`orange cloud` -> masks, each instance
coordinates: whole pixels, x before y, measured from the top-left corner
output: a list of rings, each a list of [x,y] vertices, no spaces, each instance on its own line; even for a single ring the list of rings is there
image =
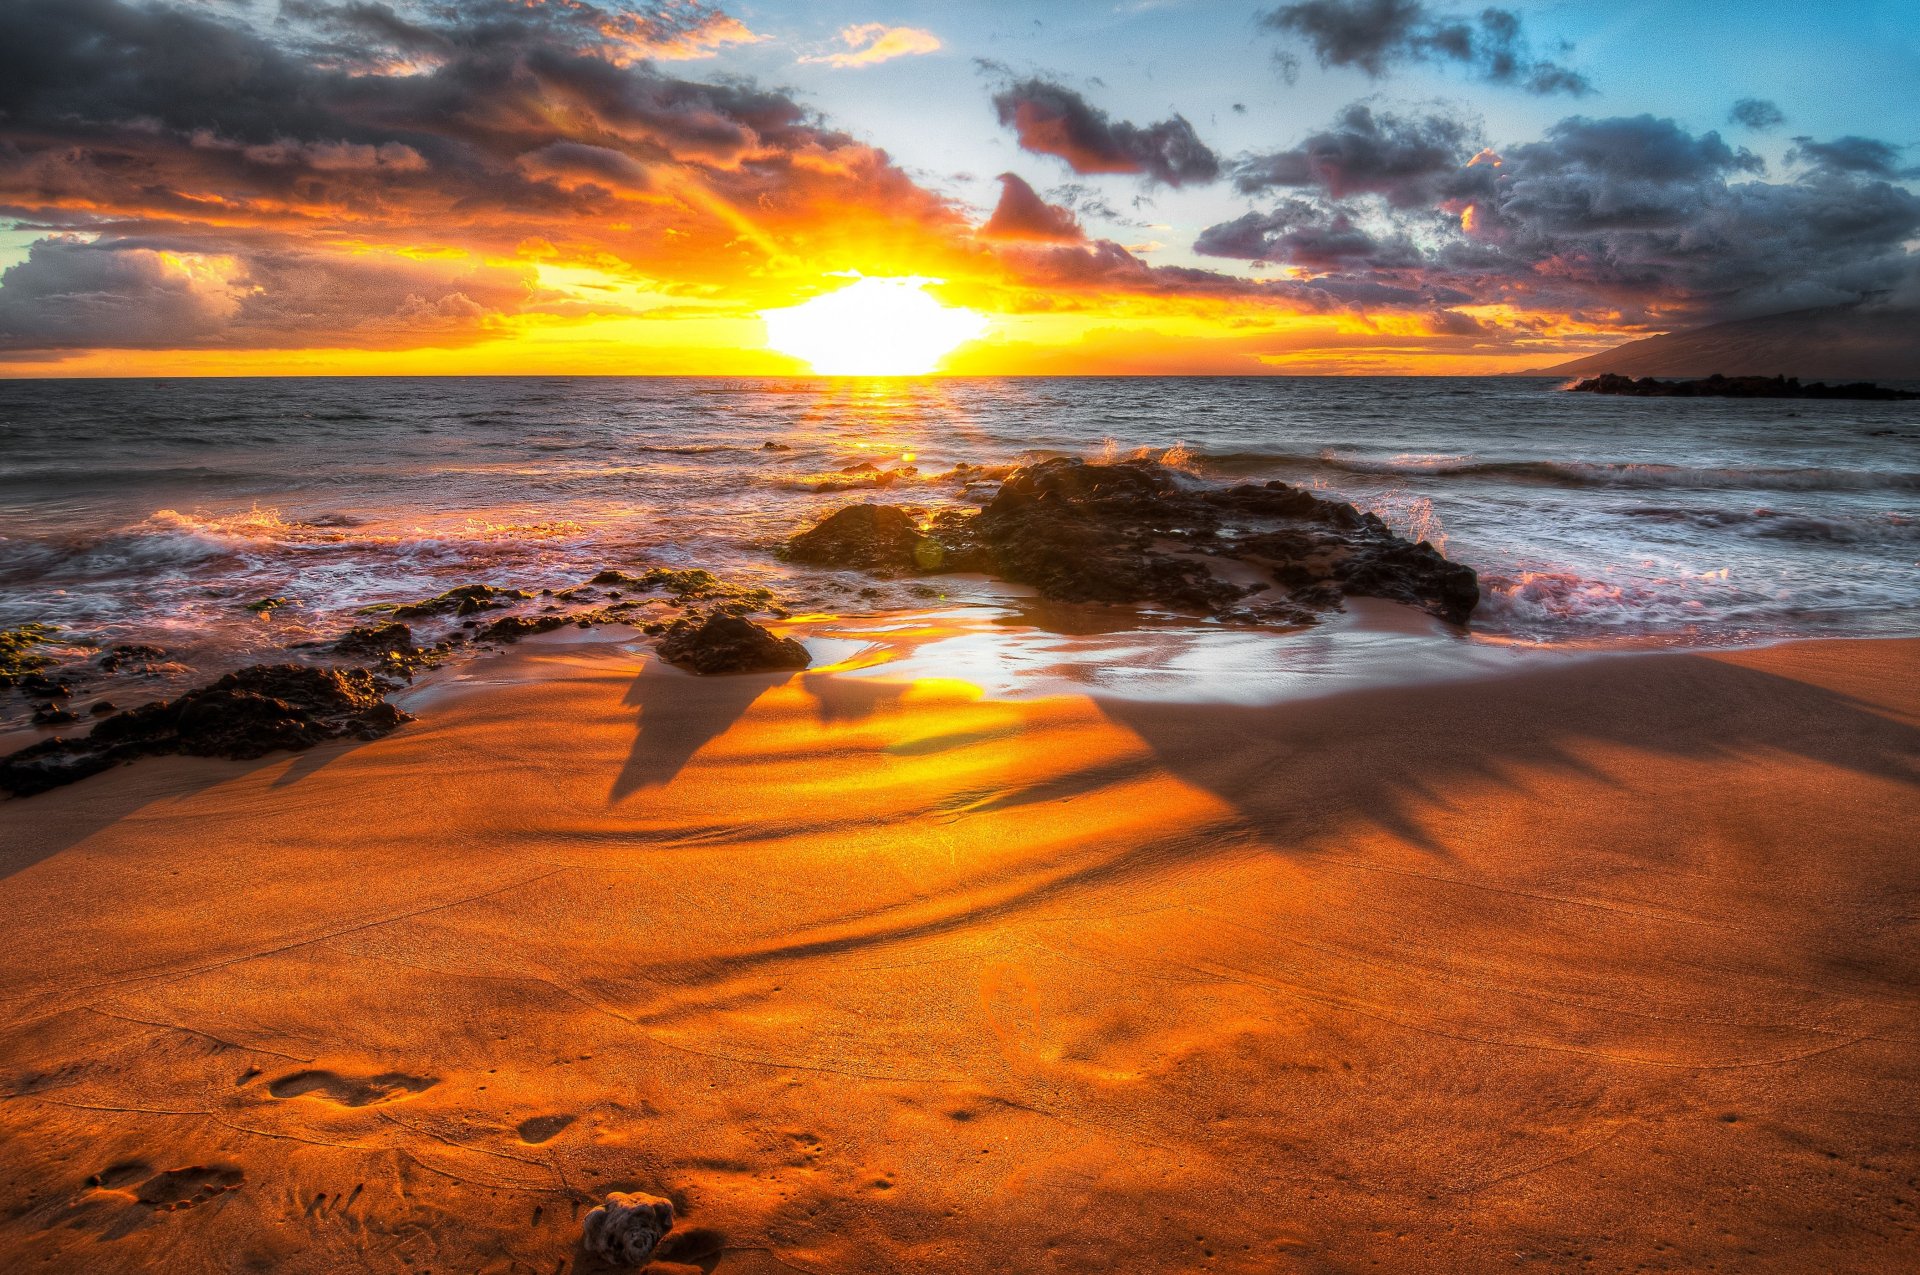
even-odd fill
[[[901,57],[922,55],[934,52],[943,47],[941,39],[926,30],[908,27],[889,27],[879,22],[848,26],[840,34],[840,39],[851,51],[803,57],[799,60],[804,63],[821,63],[843,68],[851,68],[873,65]]]
[[[998,178],[1002,185],[1002,195],[993,213],[980,232],[985,238],[1014,241],[1052,243],[1082,243],[1087,237],[1069,209],[1046,203],[1022,178],[1007,172]]]

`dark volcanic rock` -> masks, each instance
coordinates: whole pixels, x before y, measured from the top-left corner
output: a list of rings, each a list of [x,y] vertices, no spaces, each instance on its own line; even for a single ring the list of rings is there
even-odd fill
[[[1717,374],[1703,379],[1664,381],[1649,377],[1636,379],[1611,372],[1573,384],[1570,391],[1634,397],[1711,397],[1889,401],[1920,399],[1920,394],[1893,389],[1864,382],[1839,385],[1820,383],[1802,384],[1797,378],[1751,376],[1725,377]]]
[[[1338,605],[1342,596],[1373,596],[1415,605],[1453,623],[1465,623],[1479,600],[1475,572],[1394,533],[1378,517],[1283,483],[1213,487],[1151,460],[1102,464],[1061,458],[1015,470],[977,516],[947,515],[925,533],[902,509],[868,505],[849,507],[788,542],[792,560],[886,571],[980,569],[1035,588],[1047,598],[1070,602],[1151,603],[1215,615],[1297,621]],[[1253,568],[1278,587],[1234,582],[1219,570],[1227,561]]]
[[[523,637],[549,632],[576,623],[590,623],[597,618],[590,613],[580,616],[558,613],[550,613],[537,616],[507,616],[493,622],[480,631],[479,637],[483,640],[494,640],[512,643]]]
[[[949,544],[938,535],[923,531],[913,516],[893,505],[856,504],[841,509],[811,529],[791,538],[784,549],[785,556],[793,561],[836,568],[886,572],[922,572],[963,569],[966,545]]]
[[[19,676],[15,684],[27,695],[47,699],[61,699],[69,697],[72,692],[72,683],[63,677],[37,672],[29,672]]]
[[[446,656],[446,644],[424,648],[415,643],[411,628],[395,621],[379,624],[357,626],[349,630],[332,644],[332,651],[385,672],[410,679],[415,672],[435,665]]]
[[[397,622],[389,623],[353,627],[333,644],[333,651],[343,655],[384,660],[389,657],[408,657],[419,652],[408,626]]]
[[[658,645],[659,655],[664,659],[702,675],[804,669],[811,661],[803,645],[791,638],[779,638],[761,626],[738,616],[718,614],[703,619],[681,619],[667,628]]]
[[[341,737],[376,738],[410,719],[381,698],[373,674],[361,669],[334,670],[287,664],[249,667],[170,701],[161,701],[103,718],[84,738],[52,738],[0,759],[0,789],[25,797],[79,779],[140,756],[172,753],[250,759],[278,750],[300,750]]]
[[[53,626],[36,623],[30,623],[0,630],[0,687],[19,685],[30,675],[52,663],[51,659],[35,649],[52,641]]]
[[[441,615],[469,616],[486,610],[499,608],[532,598],[532,594],[523,590],[499,588],[483,584],[456,587],[429,599],[392,608],[390,614],[396,619],[415,619]]]
[[[113,645],[98,657],[97,664],[102,671],[110,673],[122,672],[147,673],[151,671],[151,665],[166,659],[168,654],[162,647],[146,644],[132,643]]]
[[[655,567],[637,575],[615,569],[603,570],[590,579],[589,584],[613,587],[638,592],[660,592],[668,594],[676,601],[721,599],[746,605],[750,609],[765,608],[774,602],[774,595],[766,588],[733,584],[699,568],[667,568]]]

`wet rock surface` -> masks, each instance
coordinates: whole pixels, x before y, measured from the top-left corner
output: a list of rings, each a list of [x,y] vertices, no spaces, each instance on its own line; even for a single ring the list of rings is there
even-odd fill
[[[945,547],[921,530],[918,520],[903,509],[890,505],[856,504],[842,508],[811,529],[789,539],[784,552],[789,560],[806,564],[884,572],[908,572],[939,569],[946,556]]]
[[[666,594],[681,605],[691,601],[718,601],[727,603],[734,612],[772,608],[775,601],[773,593],[766,588],[736,585],[699,568],[652,568],[638,574],[615,569],[604,570],[595,575],[588,583],[630,592]]]
[[[1863,382],[1833,385],[1818,382],[1803,384],[1797,378],[1749,376],[1726,377],[1717,374],[1703,379],[1666,381],[1650,377],[1636,378],[1610,373],[1583,380],[1570,387],[1571,392],[1638,397],[1710,397],[1888,401],[1920,399],[1919,394]]]
[[[0,687],[22,686],[39,670],[51,663],[50,658],[37,649],[49,643],[55,630],[50,625],[30,623],[0,630]],[[43,693],[29,688],[29,693]]]
[[[804,646],[791,638],[781,638],[759,625],[736,615],[717,614],[706,617],[681,619],[666,629],[657,646],[662,659],[702,675],[796,670],[806,668],[811,660]]]
[[[483,611],[501,608],[530,599],[533,595],[527,591],[479,584],[456,587],[432,598],[390,608],[368,608],[371,612],[385,610],[396,620],[418,619],[444,615],[467,617]]]
[[[371,672],[359,669],[327,669],[284,664],[252,666],[168,701],[160,701],[103,717],[85,737],[47,739],[0,759],[0,790],[23,797],[69,783],[138,757],[165,754],[251,759],[279,750],[303,750],[325,741],[346,737],[370,739],[387,733],[410,718],[381,697],[381,687]]]
[[[1014,471],[977,515],[951,514],[922,526],[903,509],[871,505],[850,506],[788,541],[789,558],[820,565],[882,571],[980,570],[1036,588],[1044,597],[1063,602],[1150,603],[1227,618],[1297,623],[1339,606],[1342,596],[1373,596],[1416,606],[1452,623],[1465,624],[1479,600],[1477,579],[1472,569],[1449,561],[1428,545],[1400,538],[1376,516],[1280,482],[1214,487],[1150,459],[1105,464],[1060,457]]]

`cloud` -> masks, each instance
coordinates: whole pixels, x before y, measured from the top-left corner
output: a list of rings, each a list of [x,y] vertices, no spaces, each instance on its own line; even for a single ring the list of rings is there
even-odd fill
[[[730,31],[717,10],[688,2],[620,12],[576,1],[470,0],[458,6],[286,5],[273,27],[249,27],[243,12],[91,0],[20,0],[0,7],[0,207],[22,222],[87,240],[85,255],[58,238],[2,284],[12,345],[92,332],[105,343],[148,339],[131,316],[151,300],[183,343],[288,341],[297,316],[308,315],[316,340],[439,340],[472,316],[456,293],[497,321],[522,313],[567,314],[567,303],[513,279],[462,283],[478,260],[512,257],[524,242],[545,241],[554,257],[680,289],[723,288],[753,276],[774,292],[806,262],[825,259],[878,272],[897,260],[927,271],[977,255],[964,209],[915,183],[882,151],[829,126],[787,94],[733,79],[707,83],[675,77],[635,52]],[[231,260],[227,279],[245,287],[239,308],[218,310],[141,250],[181,262]],[[85,294],[88,319],[63,326],[49,297]],[[92,269],[98,283],[82,290],[54,283],[58,273]]]
[[[1775,103],[1769,100],[1753,98],[1743,98],[1736,101],[1729,112],[1728,123],[1738,125],[1754,131],[1768,131],[1785,123],[1785,115]]]
[[[1787,155],[1788,162],[1806,164],[1820,171],[1900,180],[1920,178],[1920,168],[1900,166],[1899,161],[1904,148],[1883,141],[1856,136],[1844,136],[1828,142],[1820,142],[1806,136],[1794,137],[1795,146]]]
[[[840,40],[852,51],[799,58],[802,63],[822,63],[844,68],[869,66],[901,57],[932,53],[943,47],[941,40],[930,31],[909,27],[889,27],[879,22],[848,26],[840,34]]]
[[[387,346],[402,337],[407,344],[457,344],[479,338],[493,320],[529,301],[533,284],[523,269],[416,260],[383,254],[355,256],[243,241],[90,240],[58,235],[31,244],[28,257],[0,275],[0,349]]]
[[[1253,194],[1276,187],[1319,187],[1336,199],[1364,193],[1379,194],[1396,207],[1412,207],[1435,202],[1442,179],[1458,170],[1481,147],[1477,129],[1462,120],[1442,114],[1409,117],[1375,112],[1363,102],[1347,106],[1330,129],[1311,135],[1294,148],[1247,157],[1234,167],[1235,186],[1244,193]]]
[[[1355,264],[1373,271],[1418,269],[1423,256],[1406,235],[1395,231],[1381,233],[1362,228],[1353,209],[1298,198],[1287,200],[1266,213],[1254,212],[1204,230],[1193,248],[1202,255],[1304,267],[1318,272],[1338,273]]]
[[[1518,16],[1509,10],[1486,8],[1473,20],[1434,12],[1419,0],[1302,0],[1258,15],[1259,25],[1310,47],[1321,67],[1353,67],[1378,80],[1400,66],[1412,64],[1453,64],[1463,66],[1483,82],[1516,87],[1538,95],[1561,93],[1577,96],[1593,91],[1586,78],[1562,65],[1533,56]],[[1289,79],[1297,72],[1298,57],[1285,50],[1279,57]]]
[[[1176,187],[1209,183],[1220,177],[1220,158],[1200,140],[1187,120],[1178,115],[1144,127],[1112,119],[1072,89],[1036,76],[1010,85],[995,94],[992,100],[1001,124],[1014,130],[1023,149],[1062,158],[1079,174],[1141,174],[1149,180]]]
[[[575,141],[557,141],[519,155],[515,163],[520,171],[536,181],[550,181],[570,190],[584,183],[595,183],[611,190],[645,191],[652,187],[645,165],[624,151]]]
[[[242,291],[234,279],[239,264],[231,258],[163,253],[147,249],[102,249],[73,237],[43,239],[30,247],[28,257],[0,274],[0,347],[65,346],[150,346],[163,343],[191,343],[220,332],[240,308]]]
[[[1207,227],[1193,245],[1199,254],[1292,266],[1297,280],[1338,296],[1363,297],[1369,289],[1472,298],[1475,302],[1648,324],[1667,316],[1699,321],[1851,300],[1901,286],[1920,264],[1907,245],[1920,231],[1920,198],[1892,182],[1899,149],[1857,138],[1799,146],[1809,170],[1795,181],[1758,181],[1764,162],[1713,133],[1694,134],[1671,120],[1648,116],[1562,119],[1537,141],[1466,154],[1473,135],[1428,119],[1390,124],[1350,107],[1330,129],[1289,150],[1247,160],[1242,167],[1246,190],[1292,187],[1316,192]],[[1431,148],[1382,144],[1393,137],[1441,140]],[[1361,163],[1380,154],[1405,163]]]
[[[998,179],[1002,185],[1002,193],[995,210],[981,229],[982,236],[991,239],[1022,242],[1067,243],[1084,242],[1086,235],[1069,209],[1047,203],[1022,179],[1011,173],[1004,173]]]

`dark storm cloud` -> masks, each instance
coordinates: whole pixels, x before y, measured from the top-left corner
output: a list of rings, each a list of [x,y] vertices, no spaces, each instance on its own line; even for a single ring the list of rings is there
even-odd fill
[[[1856,137],[1799,146],[1808,171],[1795,181],[1764,182],[1762,160],[1709,132],[1699,135],[1654,116],[1562,119],[1540,141],[1464,156],[1472,141],[1430,124],[1396,129],[1411,136],[1453,139],[1454,167],[1441,168],[1442,145],[1402,165],[1375,165],[1399,174],[1395,180],[1333,182],[1331,159],[1312,164],[1312,156],[1357,154],[1347,141],[1397,131],[1349,108],[1334,128],[1289,151],[1248,161],[1245,186],[1309,186],[1323,192],[1321,199],[1294,199],[1205,229],[1193,246],[1204,255],[1294,265],[1331,294],[1361,295],[1358,285],[1450,291],[1490,303],[1645,319],[1659,313],[1681,313],[1700,320],[1850,300],[1908,286],[1917,262],[1905,244],[1920,232],[1920,198],[1886,178],[1900,174],[1897,148]],[[1384,153],[1413,155],[1420,148],[1399,146]]]
[[[1517,87],[1539,95],[1562,93],[1578,96],[1592,91],[1589,82],[1576,72],[1551,61],[1534,57],[1516,13],[1488,7],[1472,19],[1434,12],[1419,0],[1305,0],[1258,15],[1260,25],[1308,47],[1322,67],[1353,67],[1377,79],[1399,66],[1418,63],[1455,64],[1469,69],[1475,77],[1489,83]],[[1290,77],[1298,67],[1297,55],[1285,50],[1279,56]]]
[[[1716,131],[1694,136],[1672,120],[1646,115],[1597,119],[1574,115],[1549,127],[1544,142],[1514,148],[1505,157],[1523,162],[1532,172],[1577,172],[1624,181],[1665,183],[1707,180],[1735,171],[1758,173],[1766,168],[1763,160],[1746,150],[1729,147]]]
[[[1254,194],[1275,187],[1319,187],[1337,199],[1364,193],[1379,194],[1396,207],[1430,205],[1437,199],[1439,183],[1459,169],[1480,147],[1476,128],[1446,114],[1409,117],[1374,112],[1367,104],[1355,103],[1342,112],[1332,128],[1312,135],[1293,148],[1249,157],[1235,166],[1235,184],[1243,193]]]
[[[1335,268],[1350,260],[1372,261],[1381,247],[1374,237],[1359,228],[1346,213],[1304,200],[1292,199],[1265,213],[1250,213],[1234,221],[1208,228],[1193,247],[1202,255]]]
[[[1795,146],[1787,155],[1788,162],[1805,164],[1815,169],[1838,174],[1854,174],[1896,180],[1920,178],[1920,167],[1902,167],[1899,162],[1905,148],[1882,141],[1856,136],[1844,136],[1828,142],[1820,142],[1806,136],[1794,137]]]
[[[1755,131],[1767,131],[1780,126],[1785,122],[1786,117],[1777,104],[1769,100],[1753,98],[1742,98],[1735,102],[1729,113],[1728,122]]]
[[[1010,172],[998,177],[1002,185],[1002,194],[993,213],[980,231],[987,238],[1013,241],[1066,243],[1084,241],[1085,234],[1069,209],[1047,203],[1023,180]]]
[[[1155,182],[1177,187],[1213,182],[1222,172],[1218,156],[1199,139],[1189,122],[1178,114],[1147,127],[1114,120],[1071,88],[1034,76],[1006,87],[995,94],[992,101],[1001,124],[1014,130],[1023,149],[1062,158],[1079,174],[1139,174]]]

